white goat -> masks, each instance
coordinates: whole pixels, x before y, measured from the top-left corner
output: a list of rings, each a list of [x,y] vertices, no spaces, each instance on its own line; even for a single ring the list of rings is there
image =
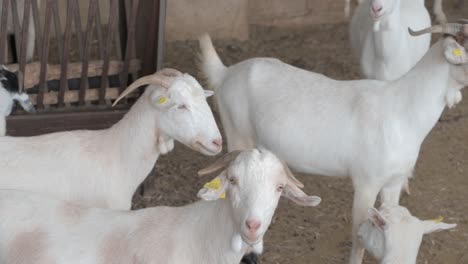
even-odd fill
[[[407,208],[396,205],[390,206],[386,205],[382,205],[380,211],[374,208],[368,209],[368,220],[361,224],[359,228],[358,235],[360,240],[366,249],[370,253],[383,264],[416,264],[416,261],[420,245],[422,241],[423,235],[438,231],[452,229],[458,225],[443,223],[438,220],[429,220],[423,221],[411,215]]]
[[[23,92],[19,92],[19,86],[18,79],[15,73],[9,71],[5,66],[1,65],[0,68],[0,136],[4,136],[6,133],[6,117],[10,115],[12,111],[14,105],[16,101],[23,107],[25,111],[33,113],[36,111],[29,99],[29,96]]]
[[[35,34],[34,20],[32,14],[32,10],[29,10],[29,24],[27,29],[28,31],[28,40],[26,46],[26,53],[25,57],[27,62],[32,61],[34,55],[35,43],[36,39]],[[10,1],[9,6],[7,25],[7,30],[10,35],[15,33],[14,29],[12,9],[12,1]],[[19,24],[22,28],[23,20],[23,16],[25,8],[25,0],[18,0],[14,2],[16,2],[18,14]],[[2,12],[3,4],[3,0],[0,0],[0,15]],[[37,2],[39,8],[41,0],[32,0]],[[17,58],[19,61],[19,50],[17,50]],[[8,47],[6,44],[6,49],[5,51],[8,55]],[[15,41],[19,41],[16,38]]]
[[[405,74],[416,65],[416,64],[426,53],[430,46],[431,36],[427,35],[419,38],[413,38],[408,33],[408,27],[417,28],[425,28],[431,26],[431,22],[429,14],[423,2],[412,0],[370,0],[359,6],[354,14],[350,26],[350,36],[352,49],[355,56],[359,61],[362,74],[366,79],[387,80],[396,80]]]
[[[263,247],[263,237],[269,226],[280,197],[284,196],[303,206],[317,206],[321,200],[316,196],[308,196],[297,186],[302,186],[274,155],[267,151],[254,149],[249,151],[230,153],[205,171],[209,172],[229,166],[214,179],[220,184],[214,190],[207,187],[200,190],[198,196],[204,200],[182,207],[161,207],[149,208],[136,211],[116,211],[93,208],[87,208],[25,192],[4,190],[0,192],[1,215],[9,215],[0,219],[0,263],[15,264],[31,263],[42,264],[105,263],[120,264],[137,263],[141,264],[150,263],[238,264],[244,252],[251,247],[260,252]],[[225,193],[226,199],[218,199]]]
[[[30,191],[46,194],[59,199],[74,201],[90,206],[118,209],[130,209],[132,194],[151,171],[159,155],[172,150],[174,139],[206,155],[216,155],[223,149],[221,136],[210,108],[205,97],[214,94],[210,91],[205,91],[192,76],[175,71],[166,69],[156,74],[144,77],[134,82],[121,96],[118,100],[140,86],[147,84],[151,84],[120,122],[108,129],[95,131],[82,130],[56,133],[32,137],[0,137],[0,188]],[[172,78],[161,74],[173,74]]]
[[[442,0],[435,0],[434,3],[433,8],[433,12],[435,16],[438,23],[446,23],[447,19],[445,14],[443,10]],[[346,17],[350,17],[351,9],[350,4],[351,6],[351,0],[345,0],[345,9],[344,7]],[[362,4],[365,0],[357,0],[358,5]],[[424,0],[420,0],[421,1],[424,5]],[[460,0],[460,2],[462,1],[464,0]]]
[[[353,207],[353,249],[351,263],[361,263],[363,251],[355,236],[358,225],[365,220],[367,208],[372,207],[379,192],[383,200],[390,204],[398,204],[401,189],[414,168],[421,144],[437,121],[446,105],[452,107],[461,100],[461,89],[468,84],[468,41],[468,25],[456,24],[434,27],[434,31],[457,35],[462,46],[452,37],[439,40],[410,72],[397,81],[388,82],[371,80],[349,81],[337,81],[316,73],[305,71],[271,58],[258,58],[250,59],[229,67],[223,65],[207,35],[200,38],[202,69],[215,93],[215,97],[227,139],[228,150],[247,149],[257,146],[266,147],[297,171],[328,176],[348,176],[352,178],[355,191]],[[464,27],[465,33],[460,32]]]

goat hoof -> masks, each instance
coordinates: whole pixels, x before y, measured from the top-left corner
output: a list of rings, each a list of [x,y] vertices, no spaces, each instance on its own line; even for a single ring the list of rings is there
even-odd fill
[[[251,254],[244,255],[244,256],[241,261],[241,264],[258,264],[259,262],[257,255],[253,253],[249,253]]]

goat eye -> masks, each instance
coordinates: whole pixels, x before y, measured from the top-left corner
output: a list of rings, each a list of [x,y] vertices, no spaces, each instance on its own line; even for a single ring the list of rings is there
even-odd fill
[[[277,188],[278,193],[279,192],[282,192],[284,188],[284,185],[280,184]]]
[[[186,110],[187,110],[186,104],[185,106],[184,104],[182,105],[177,106],[177,109]]]

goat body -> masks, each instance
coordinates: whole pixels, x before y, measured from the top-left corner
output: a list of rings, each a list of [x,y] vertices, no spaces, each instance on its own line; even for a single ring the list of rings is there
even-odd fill
[[[367,1],[358,7],[353,16],[350,26],[350,31],[351,45],[355,56],[359,61],[361,68],[361,72],[366,79],[387,80],[396,80],[408,72],[424,55],[430,47],[431,35],[426,35],[416,38],[413,37],[408,34],[408,27],[417,28],[426,28],[431,26],[431,22],[429,14],[423,2],[411,0],[394,0],[386,2],[394,2],[392,8],[391,3],[385,3],[386,1],[381,0],[383,3],[374,3],[374,1]],[[379,12],[380,18],[376,20],[372,18],[370,8],[371,4],[382,6]],[[375,25],[380,25],[380,28],[375,29]]]
[[[268,148],[297,171],[328,176],[351,176],[355,190],[353,209],[353,229],[355,234],[358,225],[364,220],[366,210],[374,204],[376,197],[380,191],[383,200],[391,204],[398,204],[401,188],[414,169],[422,142],[437,121],[446,105],[453,106],[461,100],[461,90],[468,82],[466,63],[461,66],[450,64],[444,56],[451,56],[447,48],[456,43],[443,40],[438,41],[415,67],[398,81],[388,82],[371,80],[349,81],[335,81],[323,75],[302,70],[275,59],[263,58],[250,59],[229,67],[224,66],[217,55],[208,36],[200,38],[202,54],[202,69],[216,93],[215,97],[227,139],[228,150],[245,149],[256,145]],[[362,257],[354,236],[352,263],[360,263]],[[458,51],[464,48],[457,44]]]
[[[175,78],[170,89],[166,89],[152,85],[147,88],[145,92],[133,106],[123,119],[109,129],[93,131],[81,130],[55,133],[32,137],[0,137],[0,188],[21,190],[42,193],[59,199],[78,202],[88,206],[117,209],[130,209],[133,193],[151,171],[158,157],[162,153],[160,145],[166,145],[161,140],[170,142],[175,139],[207,155],[215,155],[221,151],[221,137],[213,116],[202,89],[192,76],[186,75]],[[156,101],[158,97],[165,98],[163,102]],[[158,104],[170,105],[168,109]]]

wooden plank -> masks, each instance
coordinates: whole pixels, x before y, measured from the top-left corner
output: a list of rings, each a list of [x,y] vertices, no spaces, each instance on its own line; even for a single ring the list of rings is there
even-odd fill
[[[26,65],[25,72],[25,78],[24,89],[30,89],[36,85],[40,84],[41,78],[40,74],[41,72],[41,62],[34,62]],[[46,73],[44,77],[45,81],[55,80],[59,80],[61,75],[61,65],[45,64],[44,69]],[[97,61],[90,61],[86,76],[90,77],[101,76],[103,72],[104,60],[99,60]],[[68,63],[66,76],[70,79],[80,78],[83,71],[83,65],[80,61],[75,63]],[[119,61],[111,60],[108,67],[108,75],[116,75],[121,73],[123,69],[123,62]],[[132,59],[130,62],[130,72],[138,72],[141,68],[141,64],[139,59]],[[12,71],[18,70],[19,64],[11,64],[6,66]]]
[[[119,107],[119,109],[100,111],[93,110],[93,111],[70,112],[64,113],[46,113],[39,115],[14,115],[7,118],[7,134],[13,136],[31,136],[61,131],[66,131],[80,129],[89,129],[94,130],[107,128],[118,122],[125,114],[128,110],[128,108],[123,109]]]
[[[68,91],[64,92],[64,98],[62,99],[64,103],[74,103],[79,102],[80,98],[79,97],[79,90]],[[54,105],[59,103],[58,93],[54,91],[50,91],[44,95],[43,101],[44,105]],[[97,101],[100,99],[99,94],[99,89],[88,89],[86,94],[85,101],[89,102],[90,101]],[[116,88],[107,88],[105,100],[111,100],[116,99],[120,95],[120,91],[118,87]],[[36,104],[37,99],[37,95],[31,94],[30,99],[33,104]],[[128,99],[129,98],[138,96],[138,94],[127,95]]]
[[[8,56],[8,49],[7,36],[8,30],[7,26],[8,22],[9,0],[3,0],[2,7],[2,13],[0,29],[0,41],[1,39],[0,43],[0,63],[2,64],[6,64]]]

